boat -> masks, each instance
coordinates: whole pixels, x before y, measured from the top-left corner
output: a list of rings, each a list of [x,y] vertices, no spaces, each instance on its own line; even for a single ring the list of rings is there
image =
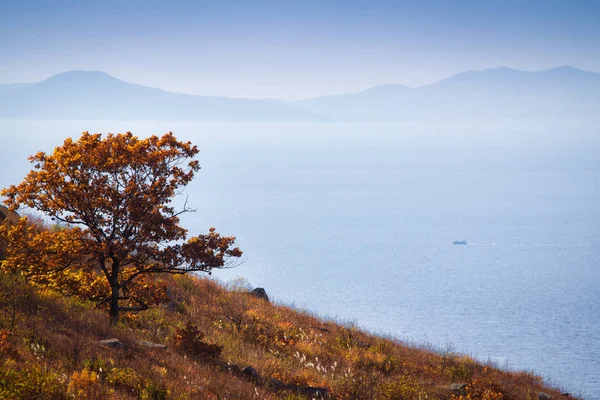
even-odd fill
[[[465,239],[463,240],[454,240],[451,242],[455,245],[467,245],[467,240]]]

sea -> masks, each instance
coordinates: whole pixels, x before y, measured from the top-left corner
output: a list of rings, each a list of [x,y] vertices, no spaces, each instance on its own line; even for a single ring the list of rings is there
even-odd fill
[[[437,349],[442,352],[464,353],[506,369],[531,371],[563,390],[588,399],[600,399],[600,124],[577,121],[492,121],[414,124],[404,123],[207,123],[172,121],[47,121],[1,120],[0,125],[0,187],[20,182],[31,166],[26,157],[40,150],[50,151],[67,137],[77,138],[83,130],[105,133],[131,131],[140,136],[170,132],[199,146],[201,170],[176,203],[181,205],[185,197],[196,212],[184,215],[182,222],[192,235],[203,233],[213,225],[221,234],[236,236],[245,261],[236,268],[216,271],[212,275],[223,282],[240,282],[265,289],[273,300],[413,345]],[[452,240],[467,240],[467,245],[453,245]]]

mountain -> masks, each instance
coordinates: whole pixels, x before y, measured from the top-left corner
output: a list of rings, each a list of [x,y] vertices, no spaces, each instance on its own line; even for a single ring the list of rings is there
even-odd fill
[[[302,101],[288,102],[272,99],[248,99],[180,94],[125,82],[102,72],[72,71],[58,74],[38,83],[0,85],[0,118],[75,119],[176,120],[247,121],[316,121],[329,120],[352,121],[394,121],[469,120],[503,118],[527,118],[540,119],[573,117],[578,118],[597,117],[597,111],[600,107],[600,74],[567,66],[532,73],[503,67],[481,71],[466,71],[431,84],[414,88],[392,84],[379,86],[355,93],[319,97]]]
[[[305,121],[322,119],[310,112],[285,104],[261,100],[177,94],[154,88],[128,83],[101,72],[93,71],[72,71],[58,74],[38,83],[26,84],[0,85],[0,118],[78,119],[173,120],[254,121]]]
[[[439,118],[461,119],[510,117],[516,118],[581,117],[595,117],[600,103],[600,74],[567,66],[547,70],[534,72],[523,71],[507,68],[498,68],[481,71],[469,71],[458,74],[429,85],[412,88],[400,85],[385,85],[372,88],[361,92],[341,95],[319,97],[294,103],[297,107],[337,119],[352,120],[427,120]]]

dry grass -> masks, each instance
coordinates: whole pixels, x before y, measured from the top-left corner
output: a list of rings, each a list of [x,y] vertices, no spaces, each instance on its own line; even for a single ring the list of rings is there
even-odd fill
[[[332,397],[342,399],[472,399],[499,400],[536,399],[541,391],[556,399],[562,397],[560,392],[544,385],[540,378],[527,373],[503,371],[477,362],[467,356],[443,354],[407,346],[389,339],[375,336],[303,313],[284,306],[273,305],[252,296],[244,290],[226,290],[213,281],[186,276],[164,277],[171,289],[169,302],[148,311],[126,315],[118,327],[109,327],[107,314],[93,308],[92,304],[46,291],[34,290],[16,277],[0,274],[0,398],[9,399],[289,399],[305,398],[293,390],[273,387],[275,382],[328,388]],[[241,367],[252,366],[263,378],[258,384],[226,369],[227,364]],[[117,338],[126,345],[122,350],[99,345],[98,340]],[[140,339],[165,344],[168,348],[152,348],[139,344]],[[454,383],[469,384],[461,391],[450,391],[449,386]]]

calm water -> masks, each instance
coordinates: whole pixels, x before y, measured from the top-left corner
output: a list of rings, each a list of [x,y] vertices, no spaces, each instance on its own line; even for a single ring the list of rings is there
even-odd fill
[[[557,385],[590,399],[600,398],[600,132],[597,125],[532,126],[488,125],[483,126],[327,124],[227,124],[108,122],[46,122],[0,121],[2,144],[0,186],[18,182],[30,167],[24,158],[37,150],[47,150],[85,129],[97,132],[132,130],[140,136],[172,130],[178,137],[193,140],[201,149],[200,160],[203,168],[187,192],[197,212],[183,220],[192,233],[199,233],[214,225],[223,234],[236,235],[248,261],[239,268],[215,274],[224,279],[242,275],[254,286],[264,286],[272,298],[403,339],[464,352],[507,368],[532,370]],[[468,238],[469,246],[453,246],[451,240]]]

